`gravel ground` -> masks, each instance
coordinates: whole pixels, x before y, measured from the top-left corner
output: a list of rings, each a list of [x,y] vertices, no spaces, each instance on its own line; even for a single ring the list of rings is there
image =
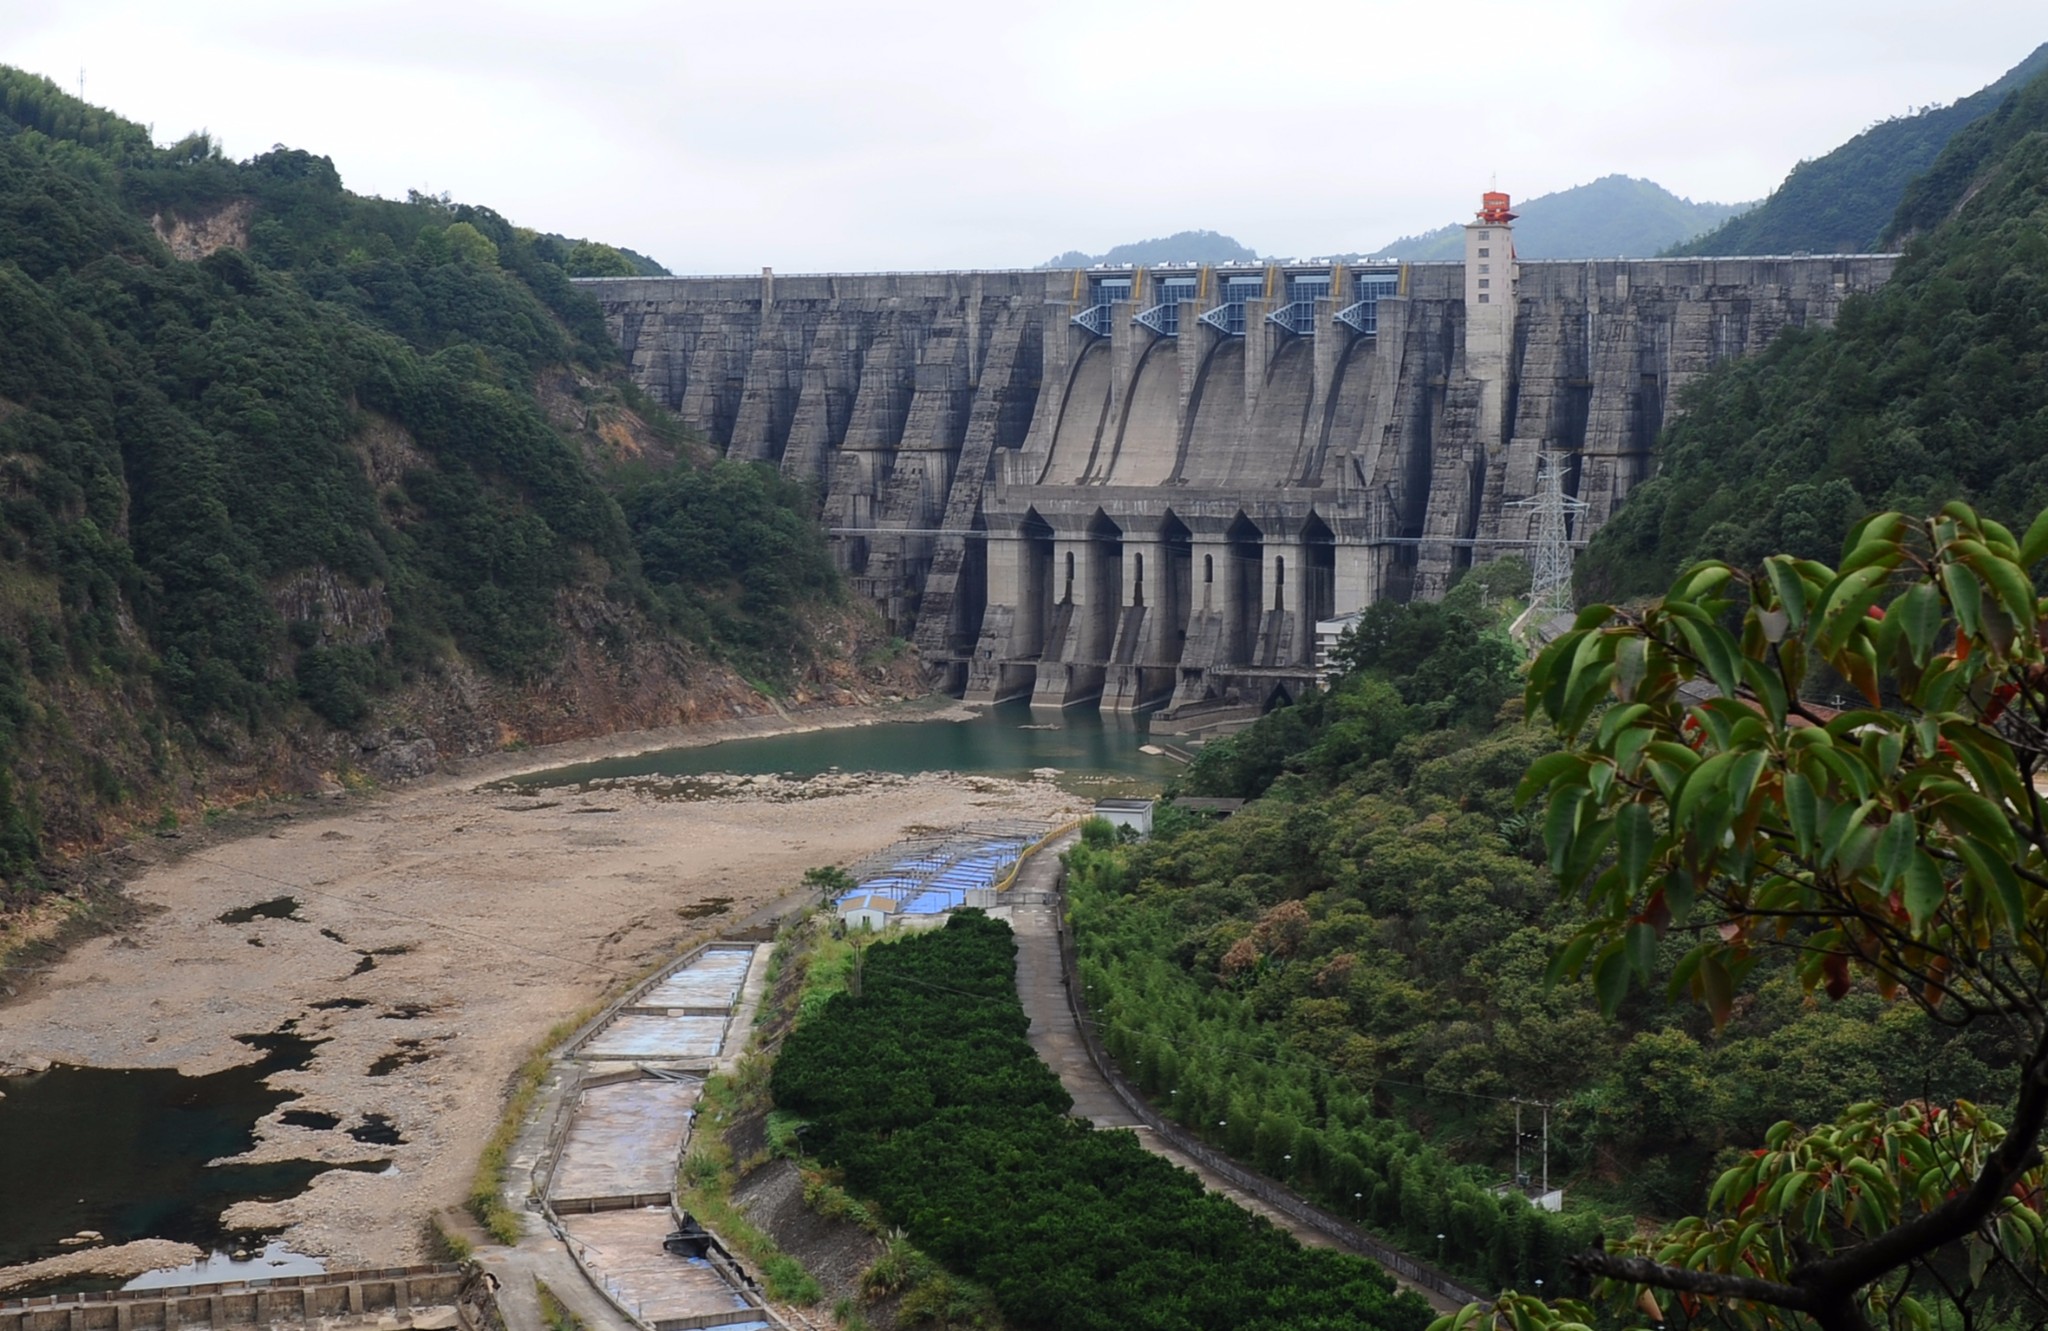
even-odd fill
[[[389,1158],[386,1173],[328,1172],[296,1199],[235,1207],[230,1223],[279,1230],[290,1247],[347,1266],[423,1261],[425,1217],[460,1200],[518,1066],[548,1029],[671,954],[786,896],[809,866],[851,862],[917,829],[999,817],[1070,817],[1083,803],[1047,782],[1022,783],[940,774],[729,783],[708,799],[680,800],[625,786],[523,797],[481,788],[482,780],[594,756],[589,744],[533,753],[366,801],[281,807],[251,835],[199,846],[141,872],[127,890],[146,912],[133,926],[75,947],[0,1010],[0,1064],[50,1060],[101,1066],[171,1066],[194,1075],[249,1061],[254,1051],[232,1037],[286,1024],[324,1040],[308,1069],[275,1075],[272,1084],[299,1094],[279,1108],[339,1115],[345,1128],[371,1113],[388,1115],[403,1145],[360,1145],[344,1134],[262,1121],[252,1159],[307,1157],[341,1162]],[[287,894],[298,899],[297,918],[220,923],[222,914]],[[625,737],[614,751],[647,749],[647,737]]]

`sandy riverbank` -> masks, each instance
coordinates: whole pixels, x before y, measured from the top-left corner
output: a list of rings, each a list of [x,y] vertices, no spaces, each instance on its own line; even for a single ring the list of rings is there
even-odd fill
[[[1082,803],[1051,785],[948,775],[822,779],[800,791],[768,779],[701,801],[672,800],[628,788],[521,798],[480,784],[524,770],[647,748],[890,717],[858,714],[745,722],[506,755],[372,800],[278,808],[254,834],[192,849],[140,873],[127,891],[149,914],[119,934],[79,944],[0,1011],[0,1063],[43,1059],[103,1066],[169,1066],[197,1074],[248,1061],[252,1051],[232,1037],[297,1021],[300,1032],[326,1040],[307,1070],[278,1074],[272,1084],[300,1093],[282,1109],[324,1111],[352,1124],[368,1113],[388,1114],[405,1144],[363,1147],[342,1134],[263,1121],[255,1158],[391,1159],[391,1173],[328,1172],[298,1199],[236,1208],[233,1223],[281,1228],[289,1246],[346,1265],[385,1265],[423,1259],[422,1220],[460,1199],[516,1067],[546,1030],[683,945],[774,903],[813,865],[850,862],[919,828],[1001,817],[1061,817]],[[221,914],[286,894],[299,900],[298,918],[220,924]]]

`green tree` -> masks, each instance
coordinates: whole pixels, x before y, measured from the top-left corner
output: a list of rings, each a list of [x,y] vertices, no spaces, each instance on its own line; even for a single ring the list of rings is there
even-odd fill
[[[1976,1099],[2011,1104],[2005,1125],[1970,1101],[1865,1102],[1816,1127],[1781,1122],[1714,1185],[1707,1214],[1573,1261],[1607,1293],[1663,1317],[1658,1292],[1675,1293],[1688,1316],[1707,1310],[1755,1326],[1800,1313],[1827,1331],[1929,1326],[1942,1299],[1969,1320],[2040,1308],[2048,1273],[2041,1138],[2048,1115],[2048,800],[2037,785],[2048,769],[2048,608],[2028,577],[2048,552],[2048,512],[2019,537],[1957,502],[1924,521],[1880,513],[1851,530],[1839,568],[1784,554],[1747,569],[1709,560],[1686,571],[1666,596],[1638,612],[1594,605],[1532,665],[1527,700],[1550,716],[1569,747],[1532,764],[1521,791],[1544,798],[1550,869],[1586,920],[1555,963],[1561,972],[1586,972],[1608,1012],[1659,967],[1661,939],[1689,941],[1668,979],[1727,1023],[1739,987],[1767,953],[1789,952],[1807,989],[1839,1000],[1862,987],[1949,1024],[2000,1023],[2023,1049],[2006,1079]],[[1852,684],[1862,701],[1840,713],[1805,702],[1800,691],[1816,658]],[[1522,1324],[1583,1320],[1584,1309],[1505,1296],[1498,1307]],[[1476,1304],[1439,1326],[1474,1326],[1487,1312]]]
[[[590,241],[578,241],[570,249],[564,263],[564,270],[570,277],[632,277],[638,270],[632,260],[612,246]]]

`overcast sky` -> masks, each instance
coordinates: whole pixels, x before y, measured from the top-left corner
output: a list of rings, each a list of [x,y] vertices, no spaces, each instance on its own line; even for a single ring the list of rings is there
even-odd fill
[[[160,143],[206,127],[238,158],[281,143],[331,156],[351,189],[394,197],[414,188],[492,207],[521,225],[632,246],[682,273],[1031,266],[1069,248],[1091,250],[1186,228],[1219,229],[1269,255],[1359,251],[1469,215],[1491,179],[1520,200],[1617,172],[1646,177],[1692,199],[1737,200],[1764,196],[1796,161],[1824,153],[1877,120],[1976,91],[2048,38],[2042,0],[1721,0],[1713,4],[1607,0],[1400,2],[1069,0],[984,5],[973,0],[668,0],[507,0],[470,4],[415,0],[0,0],[0,61],[45,74],[90,100],[152,126]]]

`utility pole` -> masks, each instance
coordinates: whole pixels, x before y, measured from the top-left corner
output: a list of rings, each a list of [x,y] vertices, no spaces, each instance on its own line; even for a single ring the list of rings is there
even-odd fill
[[[1523,1169],[1523,1157],[1522,1152],[1525,1135],[1523,1130],[1522,1109],[1525,1102],[1541,1109],[1542,1119],[1540,1139],[1540,1158],[1541,1189],[1539,1196],[1547,1196],[1550,1191],[1548,1179],[1548,1143],[1549,1103],[1537,1101],[1524,1102],[1519,1096],[1513,1100],[1515,1107],[1515,1180],[1517,1187],[1523,1190],[1526,1196],[1527,1176]]]

